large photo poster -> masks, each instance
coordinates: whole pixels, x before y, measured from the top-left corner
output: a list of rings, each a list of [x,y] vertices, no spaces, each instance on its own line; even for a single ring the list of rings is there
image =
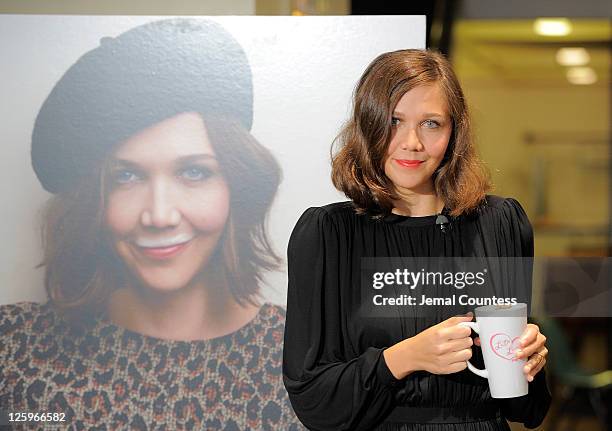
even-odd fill
[[[349,113],[351,93],[360,75],[370,61],[383,52],[407,48],[424,48],[424,17],[346,17],[190,17],[188,21],[216,23],[232,38],[236,49],[244,52],[245,69],[251,78],[231,84],[238,87],[249,84],[252,93],[249,99],[224,100],[225,104],[244,105],[240,109],[252,111],[251,134],[274,155],[282,171],[282,180],[270,211],[269,231],[272,243],[282,255],[292,227],[303,210],[309,206],[344,198],[331,187],[329,153],[332,142]],[[31,139],[37,116],[46,98],[65,73],[86,53],[104,45],[123,33],[140,25],[169,18],[146,17],[64,16],[6,16],[2,19],[0,48],[4,60],[0,89],[4,121],[1,130],[4,145],[2,193],[5,199],[4,235],[10,245],[2,253],[2,303],[44,299],[42,284],[43,268],[35,268],[42,260],[40,237],[41,207],[50,196],[36,178],[31,162]],[[282,288],[274,293],[283,302],[283,274],[271,277],[271,283]],[[164,90],[180,89],[188,93],[187,83],[177,81]],[[224,55],[223,41],[217,41],[218,58]],[[149,88],[153,102],[153,94],[162,90]],[[148,91],[144,83],[139,91]]]
[[[351,92],[365,67],[382,52],[425,46],[425,17],[199,17],[15,16],[0,16],[2,140],[4,148],[1,188],[5,210],[2,234],[7,242],[1,253],[2,355],[0,411],[49,414],[53,426],[83,428],[104,425],[111,429],[298,429],[302,427],[292,411],[281,378],[282,341],[287,284],[285,253],[291,229],[307,207],[345,199],[330,184],[330,147],[350,111]]]

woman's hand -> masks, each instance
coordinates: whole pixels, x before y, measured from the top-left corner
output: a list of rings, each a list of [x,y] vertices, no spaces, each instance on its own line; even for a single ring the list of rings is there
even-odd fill
[[[467,366],[466,361],[470,359],[472,355],[471,347],[473,343],[470,328],[457,325],[461,322],[471,321],[473,317],[471,313],[466,316],[456,316],[448,319],[421,332],[413,337],[404,340],[385,350],[383,354],[388,367],[394,376],[400,379],[415,371],[424,370],[434,374],[447,374],[454,373],[464,370]]]
[[[525,373],[529,382],[533,381],[535,375],[545,366],[548,350],[545,346],[546,338],[540,331],[538,326],[534,324],[528,324],[520,339],[521,344],[521,348],[516,350],[515,353],[517,359],[529,358],[524,368]]]
[[[546,358],[549,350],[545,347],[546,337],[539,331],[539,327],[534,324],[528,324],[520,338],[521,348],[515,351],[515,358],[520,359],[529,358],[524,367],[524,372],[526,375],[529,382],[533,381],[536,374],[543,368],[546,363]],[[474,341],[475,345],[480,346],[480,340],[477,336]]]

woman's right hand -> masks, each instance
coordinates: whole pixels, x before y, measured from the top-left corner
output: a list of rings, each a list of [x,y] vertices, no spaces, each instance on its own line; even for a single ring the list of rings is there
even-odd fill
[[[384,358],[391,373],[398,379],[404,378],[410,373],[421,370],[427,371],[433,374],[449,374],[461,371],[467,367],[466,361],[471,358],[473,341],[470,336],[471,332],[470,328],[458,325],[458,323],[471,321],[474,316],[470,313],[465,316],[454,316],[419,333],[413,337],[404,340],[387,349],[383,352]]]

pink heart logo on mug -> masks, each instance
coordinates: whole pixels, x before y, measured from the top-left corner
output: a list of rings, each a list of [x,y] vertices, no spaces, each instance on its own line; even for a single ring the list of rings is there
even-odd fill
[[[519,335],[513,339],[507,334],[503,333],[497,333],[492,335],[490,339],[490,346],[493,352],[498,356],[504,359],[512,361],[516,361],[515,354],[516,349],[520,348]]]

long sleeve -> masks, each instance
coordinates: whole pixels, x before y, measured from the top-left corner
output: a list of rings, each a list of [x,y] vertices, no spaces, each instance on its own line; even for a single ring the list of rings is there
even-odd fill
[[[528,428],[535,428],[541,424],[548,411],[551,401],[551,395],[547,385],[544,368],[542,369],[529,384],[529,393],[522,397],[500,400],[503,414],[510,421],[523,423]],[[503,217],[501,223],[503,230],[509,239],[514,239],[508,244],[513,244],[508,251],[508,255],[530,258],[534,257],[534,245],[532,228],[526,214],[520,204],[515,199],[506,199],[503,204]],[[531,298],[532,286],[531,282],[532,270],[531,260],[527,260],[525,280],[527,291],[527,298]]]
[[[324,208],[310,208],[300,218],[290,238],[288,250],[288,293],[286,322],[284,338],[283,379],[292,405],[298,417],[309,429],[322,431],[369,430],[379,424],[394,407],[394,395],[401,381],[396,379],[389,370],[382,354],[383,348],[370,347],[363,352],[354,352],[352,343],[347,334],[345,308],[346,297],[341,292],[342,276],[338,270],[348,259],[340,249],[338,228]]]

